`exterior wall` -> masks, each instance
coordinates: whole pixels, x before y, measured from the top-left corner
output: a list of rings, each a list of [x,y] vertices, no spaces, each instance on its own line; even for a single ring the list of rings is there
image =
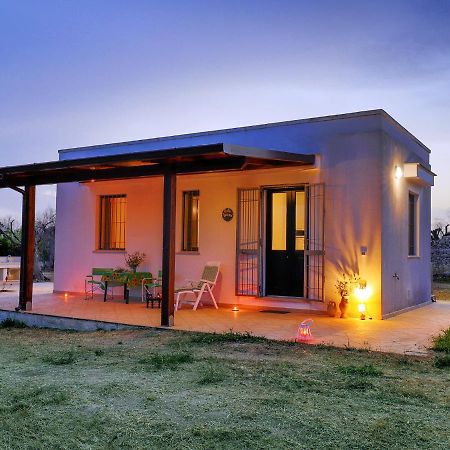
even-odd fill
[[[206,261],[222,261],[222,267],[217,292],[218,302],[272,306],[297,307],[314,306],[307,303],[260,298],[235,297],[236,216],[231,222],[222,221],[221,212],[227,206],[237,211],[237,188],[325,182],[325,303],[318,308],[325,308],[328,300],[339,301],[334,286],[337,278],[344,273],[356,273],[366,280],[371,294],[367,302],[368,315],[375,318],[424,302],[430,298],[429,234],[430,214],[430,188],[412,183],[405,178],[395,181],[393,174],[395,165],[416,161],[428,166],[429,154],[422,144],[381,111],[246,128],[84,148],[61,152],[60,159],[67,159],[200,145],[221,142],[253,147],[319,155],[319,164],[317,169],[295,168],[182,176],[178,177],[177,249],[180,249],[181,194],[183,190],[200,190],[200,250],[198,254],[176,254],[176,284],[182,284],[185,278],[197,278]],[[74,183],[58,186],[55,270],[55,291],[82,291],[84,277],[94,267],[124,266],[124,253],[96,252],[97,197],[103,194],[128,194],[127,251],[144,251],[149,257],[141,268],[156,273],[161,266],[162,228],[162,178],[156,178],[80,184]],[[420,194],[420,258],[407,258],[407,195],[409,189]],[[357,298],[352,298],[350,305],[350,315],[357,316]],[[361,255],[361,247],[367,247],[367,255]],[[392,277],[393,273],[399,274],[399,281]]]
[[[176,257],[176,284],[181,285],[185,279],[198,278],[205,262],[218,260],[222,262],[221,275],[216,291],[219,302],[281,307],[306,307],[305,303],[261,298],[235,297],[236,217],[230,222],[224,222],[220,212],[228,206],[237,212],[237,188],[324,182],[326,187],[325,252],[326,300],[338,300],[334,288],[335,278],[344,272],[355,272],[367,279],[373,291],[369,311],[376,318],[380,312],[381,284],[380,269],[381,265],[380,222],[380,133],[368,133],[344,135],[328,139],[321,148],[320,169],[287,168],[253,171],[179,176],[177,183],[177,250],[181,249],[181,197],[184,190],[200,190],[200,250],[198,254],[184,254],[180,251]],[[98,195],[127,194],[128,203],[127,232],[127,251],[143,251],[149,256],[141,269],[156,273],[161,266],[162,228],[162,177],[144,179],[79,184],[77,183],[58,185],[55,278],[55,291],[83,291],[83,280],[92,267],[111,267],[124,266],[124,252],[95,252]],[[360,246],[368,246],[368,256],[360,256]],[[324,309],[327,305],[311,302],[315,308]],[[356,302],[352,301],[351,313],[356,314]]]
[[[395,165],[401,165],[405,162],[422,162],[427,168],[429,156],[423,149],[400,142],[384,132],[383,137],[383,162],[382,221],[382,250],[383,254],[382,267],[382,276],[383,316],[430,301],[431,293],[431,245],[430,240],[431,218],[431,188],[404,177],[397,180],[394,176]],[[408,257],[408,192],[413,192],[419,195],[419,257]],[[394,274],[398,275],[399,279],[394,278]]]

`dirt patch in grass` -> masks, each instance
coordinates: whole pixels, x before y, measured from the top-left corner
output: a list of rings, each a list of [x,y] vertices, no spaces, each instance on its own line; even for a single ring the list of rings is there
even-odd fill
[[[2,425],[0,448],[88,448],[137,449],[142,448],[175,449],[216,449],[371,448],[447,449],[450,436],[448,417],[450,405],[450,380],[448,371],[436,366],[433,358],[423,359],[412,357],[274,342],[245,335],[199,335],[179,332],[133,331],[70,333],[49,330],[0,328],[0,420]]]

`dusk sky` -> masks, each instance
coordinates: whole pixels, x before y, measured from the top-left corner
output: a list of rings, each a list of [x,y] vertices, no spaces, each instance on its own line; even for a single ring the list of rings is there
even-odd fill
[[[370,109],[383,108],[432,150],[432,168],[438,175],[433,193],[433,219],[450,217],[450,0],[399,1],[244,1],[99,1],[0,0],[0,166],[56,160],[58,149],[72,147],[287,120]],[[20,215],[21,196],[13,191],[0,190],[0,215]],[[38,210],[55,204],[55,187],[38,188]]]

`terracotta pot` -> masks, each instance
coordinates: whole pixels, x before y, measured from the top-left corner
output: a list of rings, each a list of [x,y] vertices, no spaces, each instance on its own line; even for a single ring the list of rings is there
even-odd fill
[[[348,297],[344,297],[346,296],[342,297],[340,303],[339,302],[339,307],[341,314],[340,313],[340,318],[344,318],[346,317],[346,313],[348,306],[349,301]]]
[[[332,301],[329,301],[328,304],[327,308],[327,312],[330,317],[335,317],[337,313],[337,307],[336,302]]]

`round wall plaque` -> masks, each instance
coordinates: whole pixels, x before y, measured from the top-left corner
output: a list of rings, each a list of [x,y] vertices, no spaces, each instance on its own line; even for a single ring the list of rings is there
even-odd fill
[[[233,218],[233,210],[230,208],[224,208],[222,212],[222,216],[223,220],[227,221],[228,222],[232,220]]]

